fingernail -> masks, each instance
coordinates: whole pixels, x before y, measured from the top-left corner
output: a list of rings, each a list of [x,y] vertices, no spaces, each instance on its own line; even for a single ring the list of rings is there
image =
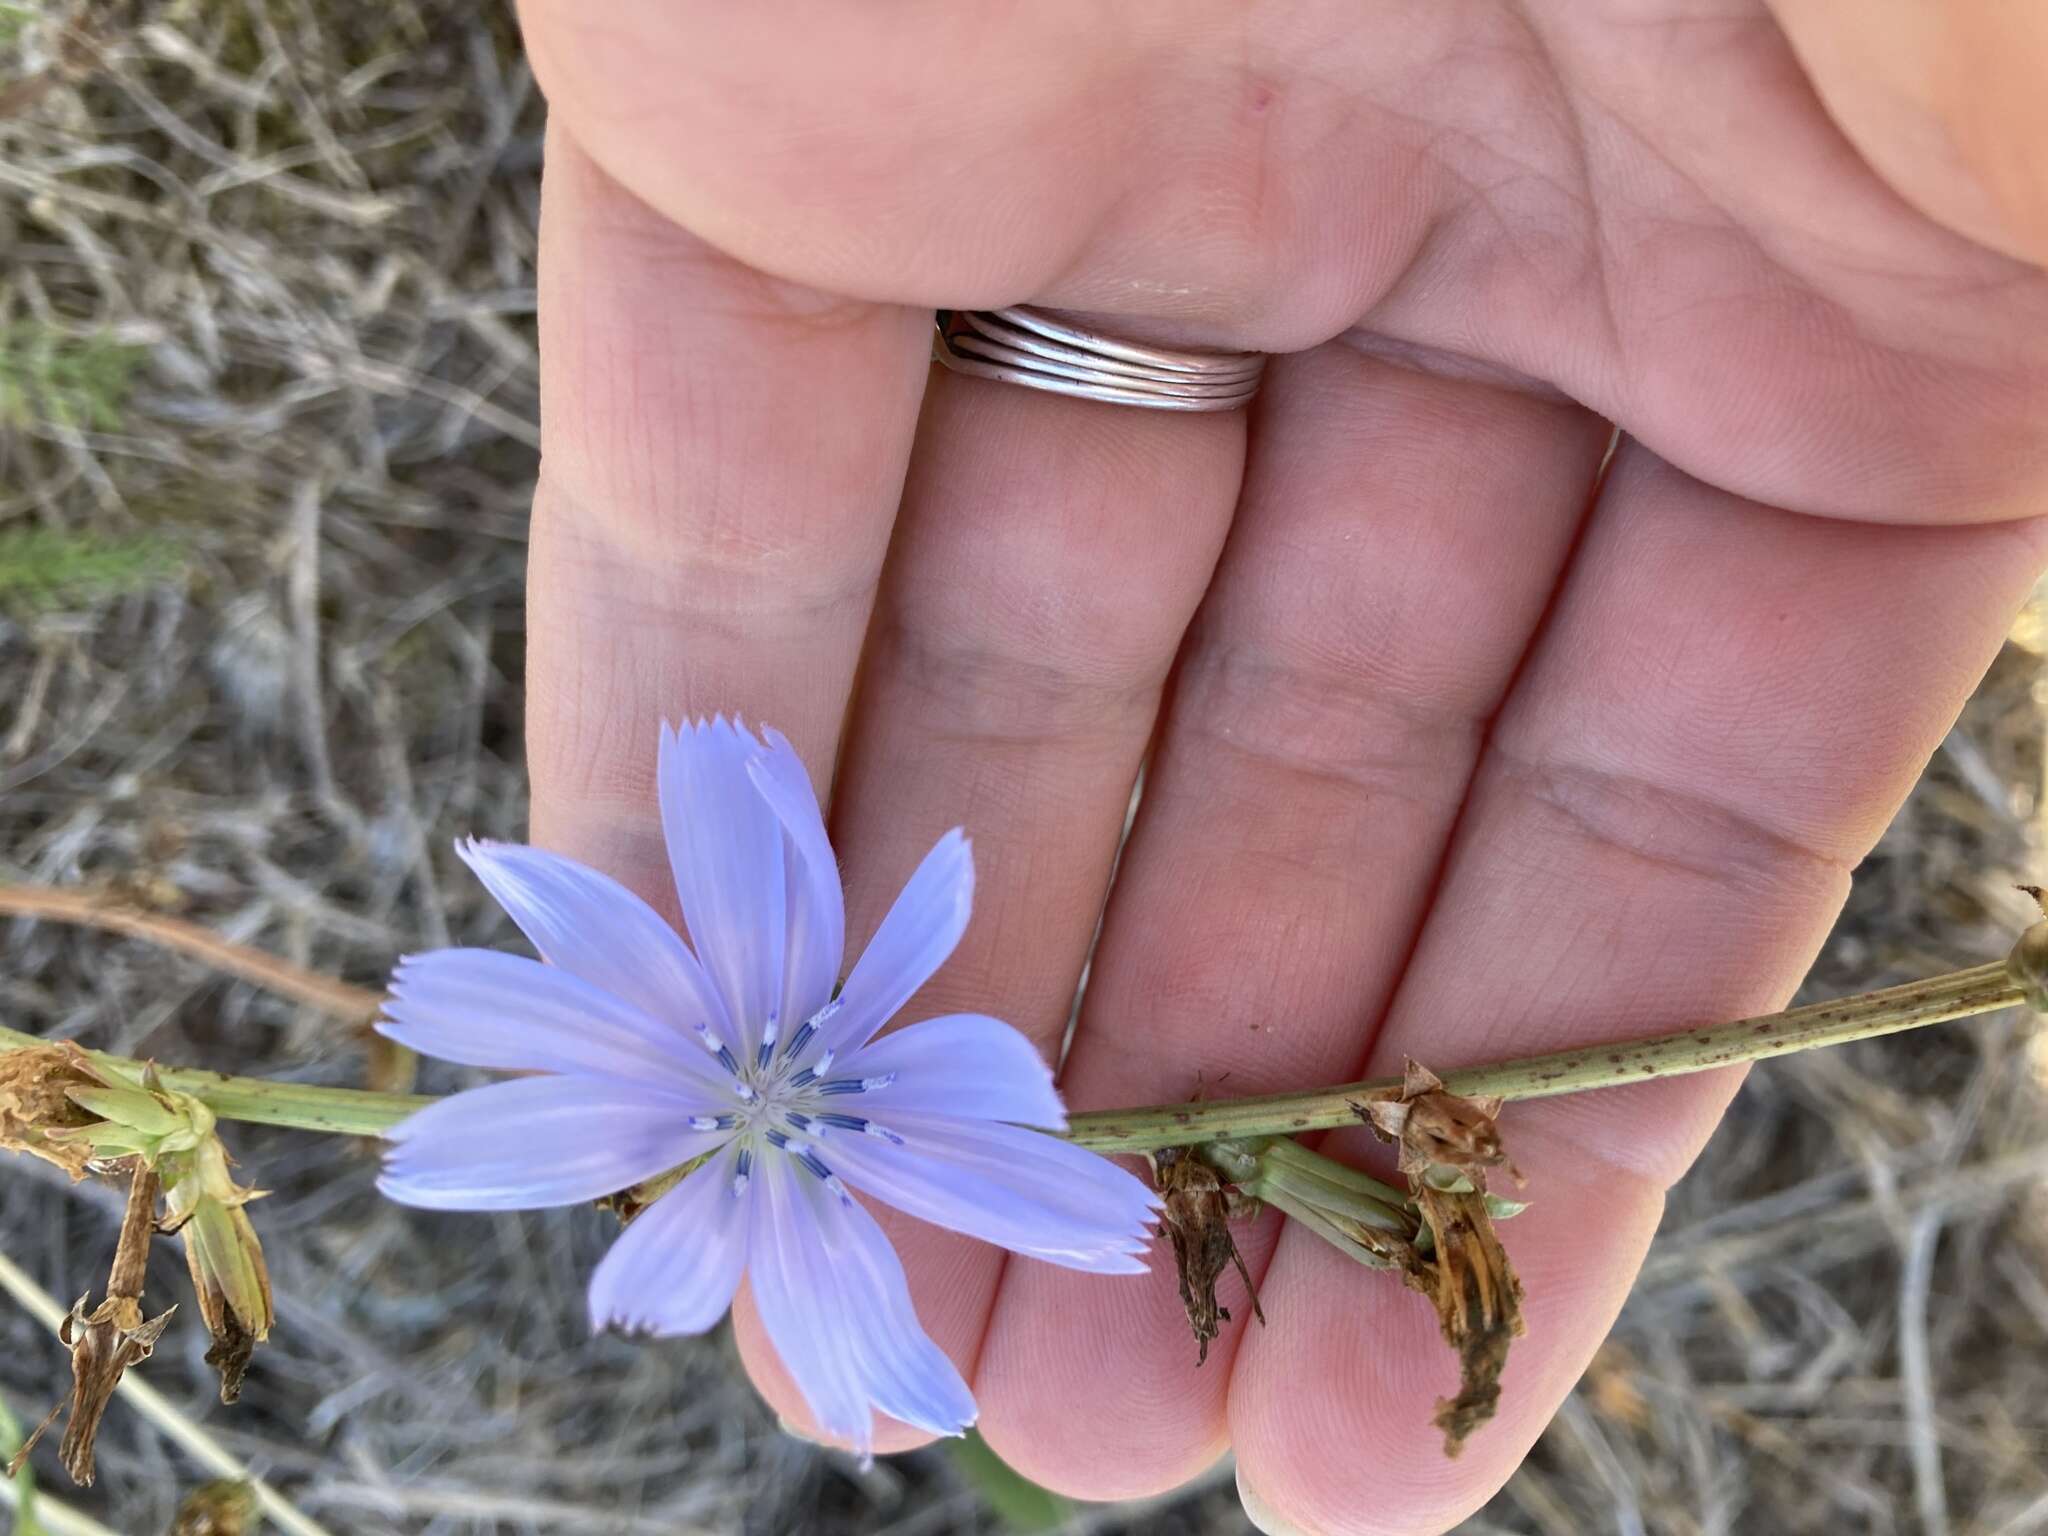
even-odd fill
[[[1265,1536],[1314,1536],[1311,1532],[1272,1510],[1245,1479],[1241,1466],[1236,1472],[1236,1486],[1244,1514],[1254,1527]]]

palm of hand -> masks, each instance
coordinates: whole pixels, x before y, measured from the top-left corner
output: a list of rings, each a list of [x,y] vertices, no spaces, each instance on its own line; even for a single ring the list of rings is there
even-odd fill
[[[917,1011],[989,1010],[1058,1045],[1140,759],[1152,762],[1062,1084],[1076,1107],[1329,1082],[1414,1055],[1437,1065],[1775,1007],[1819,945],[1858,860],[1950,720],[2040,561],[2041,535],[2012,519],[2042,498],[2048,452],[2028,427],[2048,398],[2048,280],[1914,209],[1984,230],[1987,204],[1927,157],[1891,157],[1892,191],[1833,125],[1767,15],[1484,5],[1035,7],[997,17],[921,4],[878,15],[823,5],[625,8],[597,27],[548,5],[527,16],[536,66],[557,107],[542,261],[548,468],[535,519],[532,682],[536,837],[660,889],[642,745],[660,715],[741,707],[785,729],[817,764],[841,741],[832,817],[859,928],[939,828],[966,823],[984,871],[974,926]],[[1506,1127],[1538,1200],[1510,1233],[1532,1297],[1501,1420],[1452,1468],[1439,1462],[1426,1404],[1449,1384],[1425,1308],[1267,1221],[1244,1242],[1272,1326],[1226,1333],[1197,1374],[1169,1275],[1118,1285],[1054,1273],[903,1223],[897,1231],[925,1322],[974,1380],[991,1442],[1033,1477],[1093,1497],[1149,1492],[1190,1475],[1235,1441],[1243,1479],[1299,1524],[1334,1531],[1438,1529],[1498,1486],[1607,1328],[1675,1178],[1735,1086],[1721,1076],[1517,1109]],[[1100,313],[1107,329],[1284,350],[1253,420],[1157,418],[924,373],[921,307],[1025,299]],[[743,1323],[751,1363],[785,1415],[802,1409]],[[1610,419],[1630,436],[1595,495]]]

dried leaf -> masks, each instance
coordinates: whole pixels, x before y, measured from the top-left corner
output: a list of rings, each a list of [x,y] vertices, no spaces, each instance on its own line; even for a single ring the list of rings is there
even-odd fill
[[[1227,1265],[1234,1265],[1247,1288],[1254,1313],[1262,1325],[1265,1321],[1249,1274],[1229,1229],[1231,1199],[1222,1174],[1203,1160],[1195,1147],[1162,1148],[1151,1155],[1156,1185],[1165,1201],[1162,1222],[1174,1248],[1182,1302],[1192,1331],[1198,1343],[1198,1365],[1205,1362],[1209,1345],[1231,1315],[1216,1299],[1216,1284]]]

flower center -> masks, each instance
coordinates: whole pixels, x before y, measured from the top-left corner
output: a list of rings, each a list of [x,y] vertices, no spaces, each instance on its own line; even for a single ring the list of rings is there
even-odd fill
[[[784,1041],[778,1039],[778,1020],[771,1013],[752,1061],[743,1062],[705,1023],[695,1026],[699,1041],[727,1072],[735,1108],[724,1113],[691,1117],[692,1130],[732,1130],[739,1144],[733,1186],[735,1196],[746,1189],[756,1157],[771,1152],[784,1154],[843,1199],[851,1199],[820,1147],[838,1136],[867,1135],[901,1146],[904,1139],[865,1116],[851,1112],[859,1096],[883,1089],[895,1081],[895,1073],[865,1076],[833,1075],[835,1053],[829,1047],[810,1055],[824,1022],[840,1009],[835,999],[808,1019]]]

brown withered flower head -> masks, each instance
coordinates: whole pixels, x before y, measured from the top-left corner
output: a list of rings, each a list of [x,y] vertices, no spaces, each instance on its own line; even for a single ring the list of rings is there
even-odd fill
[[[1202,1158],[1196,1147],[1167,1147],[1150,1154],[1156,1186],[1164,1200],[1162,1223],[1173,1245],[1178,1273],[1180,1296],[1198,1346],[1198,1365],[1206,1362],[1207,1349],[1231,1315],[1217,1300],[1216,1285],[1227,1265],[1234,1265],[1245,1285],[1256,1318],[1265,1322],[1250,1275],[1228,1229],[1234,1201],[1222,1175]]]
[[[1495,1415],[1500,1394],[1500,1381],[1512,1340],[1523,1333],[1522,1287],[1494,1228],[1494,1216],[1513,1214],[1520,1206],[1493,1198],[1485,1191],[1487,1170],[1500,1168],[1520,1184],[1523,1178],[1507,1157],[1497,1123],[1504,1101],[1494,1097],[1469,1097],[1449,1093],[1435,1073],[1408,1059],[1398,1097],[1352,1104],[1353,1110],[1383,1138],[1399,1144],[1399,1169],[1407,1178],[1422,1224],[1403,1278],[1433,1302],[1443,1335],[1461,1361],[1459,1393],[1436,1404],[1435,1423],[1444,1432],[1446,1456],[1456,1456],[1469,1436]]]
[[[68,1400],[70,1414],[60,1446],[60,1458],[73,1481],[84,1486],[93,1483],[96,1434],[116,1387],[127,1369],[149,1358],[175,1307],[145,1321],[141,1298],[158,1185],[154,1170],[139,1157],[133,1163],[129,1196],[104,1301],[88,1313],[88,1296],[80,1296],[59,1328],[59,1339],[71,1352],[73,1388]],[[5,1469],[9,1478],[15,1476],[45,1431],[68,1404],[61,1400],[21,1447]]]
[[[1445,1455],[1456,1457],[1468,1436],[1495,1416],[1500,1394],[1500,1380],[1513,1338],[1523,1335],[1522,1287],[1495,1230],[1484,1192],[1468,1187],[1461,1191],[1445,1191],[1419,1180],[1414,1185],[1417,1202],[1432,1241],[1427,1285],[1418,1285],[1434,1302],[1443,1336],[1460,1357],[1460,1388],[1456,1396],[1438,1401],[1433,1419],[1444,1434]]]
[[[1485,1169],[1502,1168],[1520,1185],[1521,1175],[1506,1158],[1497,1123],[1504,1101],[1497,1097],[1466,1097],[1447,1092],[1441,1079],[1411,1058],[1406,1063],[1400,1097],[1353,1104],[1353,1109],[1384,1139],[1398,1144],[1398,1170],[1414,1180],[1436,1166],[1465,1172],[1479,1191],[1485,1188]]]
[[[93,1158],[93,1148],[70,1133],[90,1125],[95,1117],[69,1097],[72,1089],[99,1086],[99,1079],[90,1073],[83,1051],[67,1042],[0,1053],[0,1149],[26,1152],[62,1168],[75,1181],[84,1177]]]

